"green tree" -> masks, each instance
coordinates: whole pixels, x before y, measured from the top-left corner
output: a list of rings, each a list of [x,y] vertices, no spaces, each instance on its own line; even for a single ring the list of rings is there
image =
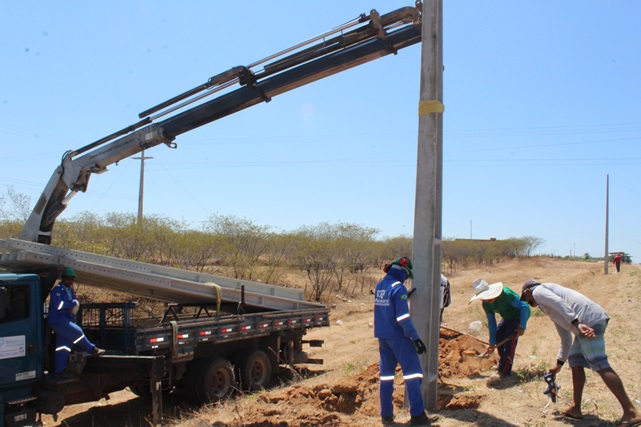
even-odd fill
[[[340,223],[332,226],[334,228],[335,250],[339,260],[338,264],[335,271],[336,281],[336,291],[341,291],[345,285],[345,293],[349,293],[349,288],[350,282],[355,284],[363,273],[372,254],[370,248],[375,235],[378,231],[377,229],[360,226],[355,224]]]
[[[221,256],[224,263],[231,267],[235,278],[241,279],[252,280],[256,274],[260,259],[265,253],[269,246],[267,235],[270,227],[257,225],[249,220],[238,218],[234,216],[226,216],[214,214],[205,222],[205,230],[220,238],[222,242]]]
[[[221,256],[223,242],[221,238],[202,231],[184,230],[178,237],[178,246],[176,247],[175,260],[176,265],[182,268],[194,270],[200,272],[204,272],[207,268],[216,263]]]
[[[378,258],[375,263],[381,267],[386,263],[403,256],[412,257],[412,251],[413,239],[408,236],[398,236],[396,237],[390,237],[383,240],[378,252]]]
[[[332,283],[336,276],[336,272],[340,262],[340,257],[335,249],[336,235],[336,228],[328,223],[322,223],[316,226],[302,226],[295,233],[295,240],[293,246],[292,256],[297,267],[306,273],[305,291],[309,294],[312,300],[320,302],[327,291],[331,289]]]
[[[295,235],[292,233],[282,233],[282,234],[271,232],[266,234],[267,248],[263,257],[263,263],[265,267],[260,277],[263,282],[268,283],[276,283],[284,272],[282,265],[286,260],[295,240]]]
[[[15,189],[11,186],[7,188],[5,195],[0,195],[0,221],[19,222],[23,224],[27,221],[31,211],[30,207],[31,205],[30,198],[26,195],[15,191]]]
[[[524,249],[525,253],[521,255],[528,256],[532,256],[532,255],[536,249],[542,245],[545,241],[546,240],[533,236],[526,236],[521,239],[525,240],[525,247]]]

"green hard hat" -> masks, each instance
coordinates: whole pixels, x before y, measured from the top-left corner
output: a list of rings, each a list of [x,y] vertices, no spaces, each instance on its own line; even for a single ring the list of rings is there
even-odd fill
[[[68,267],[64,269],[61,275],[63,277],[65,276],[76,277],[76,273],[74,269],[70,267]]]

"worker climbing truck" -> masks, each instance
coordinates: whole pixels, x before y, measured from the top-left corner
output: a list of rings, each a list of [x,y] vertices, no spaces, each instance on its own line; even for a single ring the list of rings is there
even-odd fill
[[[280,365],[321,362],[308,357],[304,345],[319,346],[322,342],[304,337],[310,328],[329,326],[329,310],[322,304],[305,301],[303,291],[275,285],[226,278],[52,246],[54,223],[75,194],[86,191],[91,175],[106,172],[109,165],[161,144],[177,149],[175,138],[179,135],[272,98],[293,89],[384,56],[421,41],[421,3],[382,15],[373,10],[330,31],[247,66],[238,66],[209,78],[206,82],[141,113],[138,122],[76,150],[66,151],[17,238],[0,239],[0,427],[37,425],[41,414],[57,415],[66,405],[97,400],[125,387],[151,398],[154,425],[162,422],[162,392],[179,389],[202,403],[228,397],[236,388],[253,389],[265,387]],[[167,310],[156,316],[140,316],[134,302],[113,302],[83,304],[75,319],[90,340],[107,352],[99,357],[72,350],[64,376],[54,376],[54,339],[46,321],[45,300],[64,267],[74,268],[79,283],[164,302]]]

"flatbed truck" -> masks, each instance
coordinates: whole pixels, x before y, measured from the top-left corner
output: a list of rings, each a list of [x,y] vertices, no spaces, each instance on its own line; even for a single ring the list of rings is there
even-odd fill
[[[98,357],[72,351],[65,375],[53,376],[52,372],[55,337],[45,321],[45,291],[52,286],[49,280],[57,274],[42,270],[41,274],[0,274],[0,389],[2,425],[9,426],[32,425],[39,421],[35,414],[57,414],[66,405],[98,400],[127,387],[140,396],[151,397],[153,418],[157,424],[162,418],[162,393],[177,389],[184,389],[188,398],[200,404],[227,398],[239,387],[250,391],[266,387],[281,364],[292,365],[299,363],[323,363],[309,358],[302,345],[321,346],[323,341],[303,339],[309,328],[329,326],[329,310],[323,305],[297,310],[273,310],[230,303],[169,304],[162,318],[140,318],[135,315],[135,303],[97,303],[83,304],[77,316],[77,322],[90,340],[106,350],[106,354]]]

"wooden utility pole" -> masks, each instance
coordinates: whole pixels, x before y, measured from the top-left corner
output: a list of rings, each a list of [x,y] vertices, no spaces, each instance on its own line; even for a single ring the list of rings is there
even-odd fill
[[[413,285],[416,289],[411,301],[411,311],[415,326],[420,336],[426,344],[427,350],[421,357],[424,376],[422,386],[423,396],[427,410],[432,410],[437,407],[440,297],[440,284],[442,241],[441,228],[442,218],[442,116],[444,109],[442,83],[442,0],[425,0],[423,4],[422,17],[422,43],[417,165],[416,195],[413,246],[414,276]]]

